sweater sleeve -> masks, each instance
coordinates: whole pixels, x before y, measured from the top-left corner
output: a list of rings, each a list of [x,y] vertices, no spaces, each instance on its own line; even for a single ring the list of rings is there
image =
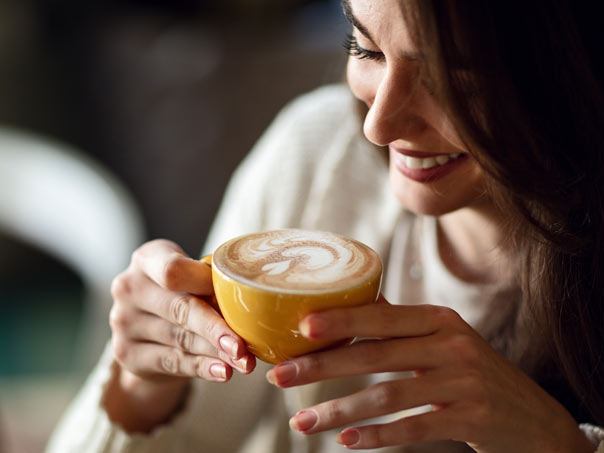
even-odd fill
[[[46,448],[47,453],[91,453],[127,451],[134,453],[143,451],[149,453],[169,451],[177,444],[191,405],[187,403],[181,412],[171,420],[169,424],[160,426],[148,435],[136,434],[128,434],[121,427],[110,420],[102,405],[103,395],[107,385],[114,376],[116,371],[116,365],[113,360],[110,344],[108,344],[97,365],[91,374],[77,397],[72,403],[56,428]]]
[[[585,423],[578,426],[585,434],[588,438],[597,448],[596,453],[604,453],[604,429],[600,427]]]

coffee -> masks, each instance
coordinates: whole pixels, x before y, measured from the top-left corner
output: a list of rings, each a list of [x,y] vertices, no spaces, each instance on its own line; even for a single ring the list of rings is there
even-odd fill
[[[381,261],[377,254],[370,248],[359,242],[333,233],[288,229],[251,234],[233,239],[222,245],[215,253],[213,259],[214,265],[229,277],[260,289],[285,293],[321,293],[334,292],[359,286],[381,272]]]

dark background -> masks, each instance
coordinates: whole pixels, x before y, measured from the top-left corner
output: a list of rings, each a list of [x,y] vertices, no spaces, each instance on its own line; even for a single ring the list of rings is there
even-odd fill
[[[337,0],[276,0],[152,1],[0,0],[0,126],[17,127],[64,143],[99,161],[119,178],[131,192],[143,215],[146,239],[164,237],[178,242],[191,256],[198,256],[230,175],[283,105],[297,95],[326,83],[343,80],[345,53],[341,45],[348,30]],[[85,289],[78,273],[32,246],[0,230],[0,451],[39,452],[58,415],[82,382],[81,374],[74,378],[73,355]]]
[[[290,98],[324,83],[342,80],[345,57],[341,46],[346,29],[337,1],[305,0],[138,1],[0,0],[6,4],[0,12],[0,123],[20,126],[64,140],[103,162],[128,184],[144,211],[150,237],[167,237],[178,241],[190,254],[198,254],[229,175],[277,112]]]

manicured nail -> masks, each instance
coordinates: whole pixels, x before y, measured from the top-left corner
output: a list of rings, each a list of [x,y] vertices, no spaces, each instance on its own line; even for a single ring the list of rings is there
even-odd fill
[[[360,438],[360,434],[358,430],[354,429],[347,429],[339,433],[336,440],[338,443],[347,447],[352,446],[359,442]]]
[[[248,366],[249,356],[246,356],[242,358],[234,361],[234,365],[235,364],[237,369],[242,372],[247,372]]]
[[[317,338],[321,336],[326,332],[328,328],[328,324],[326,320],[323,316],[317,315],[309,315],[300,322],[299,325],[300,332],[307,338]]]
[[[240,358],[238,354],[239,354],[239,345],[235,339],[228,335],[224,335],[219,338],[219,343],[222,350],[235,360]]]
[[[274,385],[281,386],[285,385],[296,377],[297,373],[297,367],[294,363],[288,362],[283,362],[267,372],[266,377],[269,382]]]
[[[316,424],[318,419],[317,414],[313,411],[307,410],[303,410],[290,419],[289,424],[292,429],[303,432],[308,430],[312,428]]]
[[[224,365],[225,364],[221,364],[215,363],[210,366],[210,374],[214,377],[218,379],[223,381],[226,380],[226,369]]]

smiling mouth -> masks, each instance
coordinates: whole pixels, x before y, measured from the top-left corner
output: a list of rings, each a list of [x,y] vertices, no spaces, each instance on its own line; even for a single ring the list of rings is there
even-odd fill
[[[404,165],[406,168],[414,170],[421,169],[431,169],[436,167],[443,166],[463,156],[463,153],[459,153],[433,156],[423,158],[410,156],[395,152],[394,157],[398,163]]]
[[[438,154],[427,155],[427,153],[422,153],[414,151],[406,151],[405,153],[392,149],[391,157],[395,166],[399,172],[408,178],[417,182],[424,183],[433,182],[445,176],[467,161],[468,154],[464,153]],[[419,157],[422,155],[426,155],[426,157]]]

